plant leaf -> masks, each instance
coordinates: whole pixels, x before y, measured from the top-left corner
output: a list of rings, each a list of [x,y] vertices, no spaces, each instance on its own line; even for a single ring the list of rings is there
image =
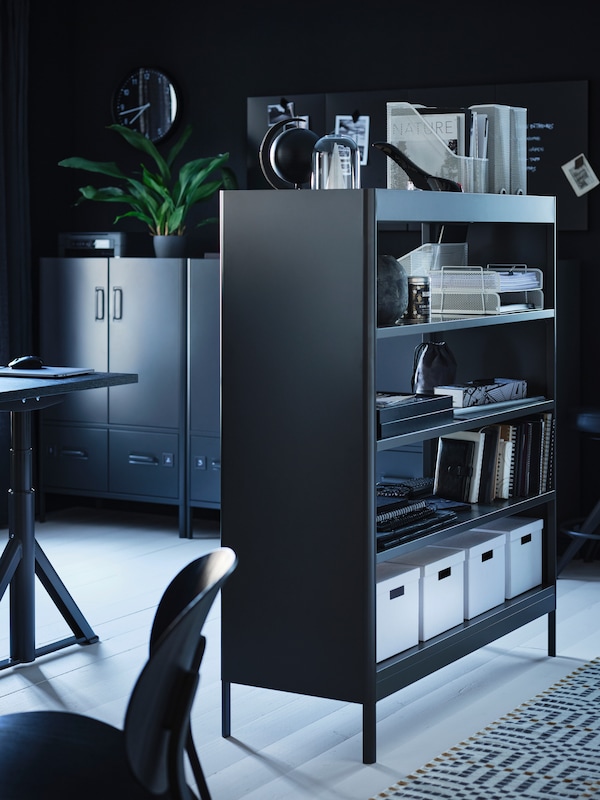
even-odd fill
[[[188,124],[178,140],[173,146],[169,152],[166,159],[167,164],[171,169],[175,160],[190,137],[192,132],[192,127]]]
[[[113,130],[118,133],[133,147],[139,151],[148,155],[153,159],[158,168],[164,183],[168,183],[171,176],[169,166],[152,141],[148,138],[139,132],[122,125],[114,124],[107,127],[109,130]]]
[[[186,215],[192,206],[210,198],[222,188],[237,188],[237,182],[232,169],[226,165],[230,153],[195,159],[184,164],[180,169],[177,179],[173,180],[171,166],[192,134],[188,125],[165,159],[159,152],[153,142],[142,134],[124,126],[115,124],[108,127],[120,135],[128,144],[151,158],[158,169],[152,172],[144,163],[140,164],[141,172],[139,177],[124,174],[114,162],[100,162],[77,157],[65,159],[58,165],[96,173],[115,178],[123,182],[123,187],[111,186],[98,188],[88,185],[79,188],[80,196],[76,204],[89,200],[101,202],[121,203],[131,209],[116,217],[115,222],[127,217],[133,217],[145,223],[153,234],[180,234],[184,232]],[[217,220],[212,217],[197,224],[203,225]]]
[[[126,177],[114,162],[104,162],[94,161],[79,157],[71,157],[58,162],[60,166],[73,168],[101,174],[108,176],[126,180]]]

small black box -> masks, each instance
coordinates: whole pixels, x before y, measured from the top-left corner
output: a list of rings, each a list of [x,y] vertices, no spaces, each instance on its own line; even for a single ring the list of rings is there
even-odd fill
[[[102,257],[121,257],[127,255],[127,234],[123,232],[111,231],[113,232],[87,232],[59,233],[59,257],[75,256]]]

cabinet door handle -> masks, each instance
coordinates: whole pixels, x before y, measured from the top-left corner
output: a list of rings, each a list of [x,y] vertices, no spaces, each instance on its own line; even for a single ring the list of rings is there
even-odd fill
[[[113,320],[122,320],[123,304],[123,292],[121,287],[113,287]]]
[[[157,457],[147,455],[130,453],[128,457],[128,463],[132,465],[152,465],[157,466],[159,462]]]
[[[95,320],[103,320],[105,316],[105,293],[103,287],[95,287]]]

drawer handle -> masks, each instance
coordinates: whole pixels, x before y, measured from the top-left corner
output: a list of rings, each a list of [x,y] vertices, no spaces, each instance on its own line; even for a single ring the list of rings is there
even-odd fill
[[[88,455],[86,451],[79,449],[73,449],[61,448],[60,453],[61,457],[83,460],[88,460]]]
[[[448,567],[438,572],[438,580],[441,580],[451,576],[451,567]]]
[[[145,465],[158,466],[158,459],[153,456],[138,454],[129,454],[128,459],[128,463],[132,465]]]

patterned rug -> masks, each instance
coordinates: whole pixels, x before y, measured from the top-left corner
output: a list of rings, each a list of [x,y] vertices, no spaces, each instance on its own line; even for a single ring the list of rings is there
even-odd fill
[[[550,688],[438,757],[385,791],[369,799],[399,798],[406,800],[536,800],[600,798],[600,658],[583,665]]]

